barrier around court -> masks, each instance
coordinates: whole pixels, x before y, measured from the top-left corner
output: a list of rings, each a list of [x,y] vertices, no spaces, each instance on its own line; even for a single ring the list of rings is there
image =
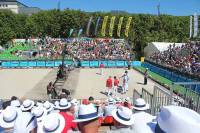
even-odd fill
[[[5,68],[21,68],[38,67],[43,67],[41,68],[50,67],[57,67],[62,64],[62,61],[60,60],[35,60],[27,61],[29,60],[24,60],[22,61],[1,61],[0,66],[0,67]],[[106,67],[127,67],[128,65],[127,61],[121,60],[93,60],[91,61],[81,61],[80,64],[81,67],[92,67],[97,68],[102,62],[105,66]],[[141,66],[141,62],[139,61],[132,61],[131,64],[131,66]],[[64,63],[66,65],[71,65],[75,63],[71,60],[65,60]]]

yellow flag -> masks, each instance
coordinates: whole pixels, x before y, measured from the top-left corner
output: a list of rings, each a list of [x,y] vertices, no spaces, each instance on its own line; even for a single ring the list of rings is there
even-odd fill
[[[129,17],[126,25],[125,36],[128,37],[130,25],[132,20],[132,17]]]
[[[112,16],[110,24],[109,34],[111,38],[113,34],[114,25],[115,21],[115,16]]]
[[[105,16],[103,21],[101,33],[103,37],[105,36],[105,32],[108,18],[108,16]]]
[[[121,28],[123,21],[124,17],[120,17],[118,25],[117,34],[118,37],[120,37],[121,32]]]

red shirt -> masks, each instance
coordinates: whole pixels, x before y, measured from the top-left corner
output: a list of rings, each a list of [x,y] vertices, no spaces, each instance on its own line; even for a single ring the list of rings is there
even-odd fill
[[[118,86],[119,84],[119,80],[118,79],[114,79],[114,86]]]
[[[100,64],[100,68],[104,68],[104,64]]]
[[[106,82],[106,87],[112,87],[112,79],[110,78],[108,78]]]
[[[75,129],[77,127],[76,123],[72,122],[74,119],[74,117],[73,116],[68,114],[64,112],[60,112],[60,114],[64,117],[65,121],[65,126],[62,132],[63,133],[67,133],[67,131],[71,129]]]

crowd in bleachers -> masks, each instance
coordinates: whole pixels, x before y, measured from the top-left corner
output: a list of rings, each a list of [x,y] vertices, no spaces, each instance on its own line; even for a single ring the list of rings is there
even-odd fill
[[[3,102],[2,108],[0,112],[0,133],[81,133],[99,133],[102,126],[109,126],[109,128],[100,132],[113,133],[165,133],[181,133],[186,132],[195,133],[199,132],[200,128],[200,115],[193,111],[184,107],[172,106],[168,106],[161,108],[160,113],[156,116],[147,113],[150,108],[149,104],[145,102],[145,100],[141,98],[135,99],[133,105],[129,97],[122,99],[118,97],[110,97],[105,100],[96,100],[92,97],[89,97],[89,99],[84,99],[81,101],[74,99],[69,100],[64,98],[60,100],[52,102],[48,101],[39,101],[35,102],[28,99],[21,101],[15,97],[12,97],[10,101]]]
[[[93,60],[97,59],[108,60],[118,59],[122,60],[126,60],[131,58],[130,49],[130,47],[126,44],[124,40],[108,39],[88,39],[90,40],[82,39],[76,39],[78,38],[72,39],[57,39],[48,37],[44,39],[46,40],[39,40],[37,43],[33,42],[36,46],[34,50],[33,51],[31,50],[29,54],[27,54],[26,58],[36,58],[57,59],[61,59],[63,51],[66,48],[66,50],[65,51],[66,55],[68,55],[73,58],[75,58],[79,60]],[[23,56],[23,52],[18,50],[13,52],[16,56],[22,57]],[[65,48],[65,44],[67,44],[67,45]]]
[[[150,56],[150,60],[151,59],[157,63],[168,66],[169,67],[177,69],[181,71],[182,72],[198,75],[200,74],[200,43],[198,42],[193,42],[180,46],[170,45],[168,49],[162,52],[155,53]]]

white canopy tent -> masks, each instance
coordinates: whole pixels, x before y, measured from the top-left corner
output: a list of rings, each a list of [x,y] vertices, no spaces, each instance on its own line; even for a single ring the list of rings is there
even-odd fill
[[[181,46],[185,44],[186,43],[176,43],[162,42],[150,42],[152,43],[148,43],[148,44],[144,49],[144,56],[147,57],[148,57],[152,54],[156,52],[162,52],[168,49],[170,45],[176,44],[174,45],[177,46]]]

